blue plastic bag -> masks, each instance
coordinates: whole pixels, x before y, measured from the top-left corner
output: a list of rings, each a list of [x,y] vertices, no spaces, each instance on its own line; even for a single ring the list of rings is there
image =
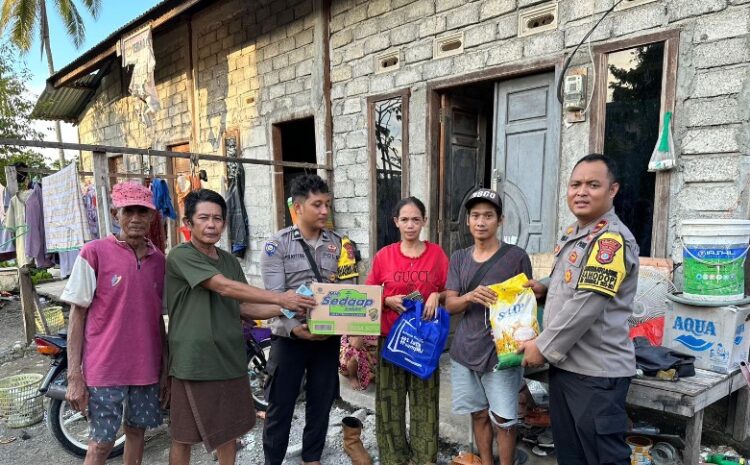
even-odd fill
[[[388,336],[382,352],[383,359],[407,371],[424,380],[428,379],[438,366],[440,357],[445,347],[449,333],[450,323],[450,316],[444,308],[438,307],[435,318],[425,321],[421,319],[424,303],[405,299],[402,303],[406,309],[398,318]]]

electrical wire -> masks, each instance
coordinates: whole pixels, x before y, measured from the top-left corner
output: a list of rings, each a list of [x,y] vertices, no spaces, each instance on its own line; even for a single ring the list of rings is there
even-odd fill
[[[589,109],[595,93],[597,89],[596,72],[596,66],[594,62],[594,59],[591,44],[591,40],[589,36],[588,43],[588,49],[589,55],[592,65],[592,80],[590,81],[592,84],[592,89],[591,98],[589,99],[585,108],[582,112],[583,116],[587,114]],[[584,98],[586,97],[584,94]]]
[[[612,7],[608,9],[576,46],[568,57],[563,65],[557,87],[557,97],[559,102],[563,105],[564,99],[562,90],[563,88],[563,82],[566,72],[569,67],[572,60],[578,50],[589,38],[594,31],[600,24],[618,5],[625,0],[619,0],[614,3]]]

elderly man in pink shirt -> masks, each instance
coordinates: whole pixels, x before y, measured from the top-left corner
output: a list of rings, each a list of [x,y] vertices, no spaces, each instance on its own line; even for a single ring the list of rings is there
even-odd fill
[[[83,247],[61,298],[71,304],[68,338],[68,389],[66,398],[74,409],[83,411],[89,417],[90,439],[84,465],[104,464],[113,447],[124,414],[125,447],[124,464],[141,464],[145,429],[158,427],[162,422],[160,406],[160,375],[166,375],[164,360],[166,342],[162,311],[162,304],[165,270],[165,256],[146,238],[155,210],[150,190],[138,183],[117,183],[112,189],[113,211],[121,227],[120,233],[90,242]]]

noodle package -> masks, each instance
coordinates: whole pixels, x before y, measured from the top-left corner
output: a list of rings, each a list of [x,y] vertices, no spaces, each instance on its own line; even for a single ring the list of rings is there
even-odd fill
[[[494,369],[498,370],[519,366],[524,356],[516,353],[521,343],[536,338],[540,332],[537,317],[537,307],[536,298],[532,289],[522,287],[529,279],[522,273],[501,283],[488,286],[498,295],[497,301],[489,310],[492,332],[498,357],[498,363]]]

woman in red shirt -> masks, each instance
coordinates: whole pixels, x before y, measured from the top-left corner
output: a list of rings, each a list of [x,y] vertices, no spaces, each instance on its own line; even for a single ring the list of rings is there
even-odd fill
[[[438,245],[419,239],[426,219],[425,205],[414,196],[400,200],[394,210],[394,221],[401,234],[401,241],[382,248],[375,256],[366,284],[383,285],[384,307],[381,319],[381,338],[378,345],[381,351],[386,337],[400,314],[404,309],[402,301],[405,296],[418,290],[425,300],[423,319],[430,319],[434,317],[436,309],[443,301],[449,263],[448,257]],[[439,369],[427,380],[423,380],[385,361],[379,356],[376,380],[376,422],[381,465],[405,465],[409,463],[420,465],[437,462],[438,448],[439,386]],[[406,437],[406,394],[409,394],[411,418],[410,439]]]

